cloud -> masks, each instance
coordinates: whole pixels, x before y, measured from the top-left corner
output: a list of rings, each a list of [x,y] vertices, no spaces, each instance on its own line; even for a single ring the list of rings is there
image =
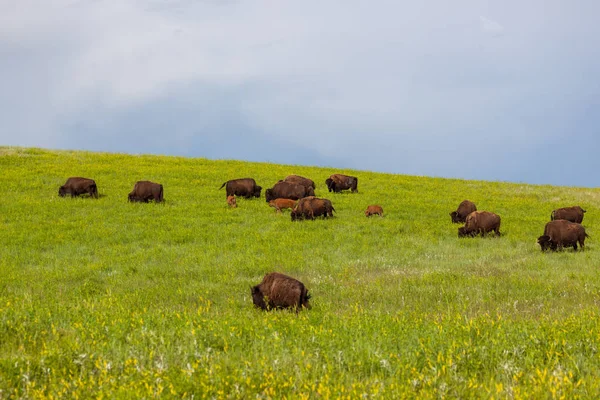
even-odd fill
[[[464,154],[469,154],[480,178],[511,179],[518,173],[488,160],[478,147],[489,144],[505,160],[516,154],[525,161],[511,164],[525,168],[541,143],[565,136],[577,111],[595,97],[592,88],[600,57],[583,44],[600,32],[590,10],[566,9],[537,0],[524,4],[514,1],[495,7],[465,1],[454,4],[396,2],[390,0],[369,4],[350,1],[286,3],[263,0],[217,1],[122,0],[118,2],[61,0],[46,2],[20,0],[0,15],[0,79],[0,143],[64,147],[75,143],[80,148],[138,152],[140,147],[147,151],[227,158],[246,154],[221,138],[235,137],[263,160],[276,153],[278,162],[302,159],[320,163],[330,159],[337,165],[408,173],[472,177],[474,169],[465,169]],[[594,114],[586,114],[579,130],[586,131],[598,124]],[[508,36],[503,26],[482,15],[492,15],[511,28]],[[544,19],[539,17],[539,7],[545,7]],[[489,36],[502,36],[502,40],[489,40]],[[207,145],[220,140],[221,146]]]
[[[504,28],[502,25],[495,21],[489,19],[483,16],[480,16],[480,23],[481,29],[483,32],[488,33],[495,36],[501,36],[504,32]]]

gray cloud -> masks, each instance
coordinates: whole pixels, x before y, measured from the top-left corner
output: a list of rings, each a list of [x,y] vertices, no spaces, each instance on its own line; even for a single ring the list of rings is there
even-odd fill
[[[593,18],[600,6],[591,1],[569,8],[558,2],[507,2],[493,7],[473,0],[449,4],[427,1],[416,4],[392,1],[275,3],[264,1],[158,1],[125,0],[118,2],[59,0],[48,2],[22,0],[0,15],[0,56],[7,61],[0,64],[0,118],[0,142],[10,144],[194,155],[198,156],[322,164],[414,174],[563,184],[600,185],[600,180],[591,174],[575,178],[562,167],[547,165],[548,174],[538,175],[531,166],[548,160],[543,153],[567,138],[587,137],[587,148],[598,148],[600,141],[594,133],[600,119],[595,112],[583,112],[597,99],[596,72],[600,67],[600,55],[592,43],[600,30]],[[588,169],[599,169],[598,161],[583,159]],[[577,151],[562,145],[562,150],[574,155]]]

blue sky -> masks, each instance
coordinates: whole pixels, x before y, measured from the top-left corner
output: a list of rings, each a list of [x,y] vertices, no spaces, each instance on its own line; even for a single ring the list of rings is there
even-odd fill
[[[170,0],[0,0],[0,144],[119,152],[165,154],[351,168],[407,174],[576,186],[600,186],[600,46],[599,1],[569,1],[352,1]]]

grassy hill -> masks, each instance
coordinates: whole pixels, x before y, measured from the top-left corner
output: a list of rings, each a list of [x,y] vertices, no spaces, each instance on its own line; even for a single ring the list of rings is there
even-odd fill
[[[246,162],[0,147],[0,397],[141,397],[280,398],[435,397],[596,398],[600,392],[600,273],[600,189],[573,188],[445,179]],[[331,220],[290,222],[289,211],[280,216],[261,199],[238,199],[238,209],[227,209],[223,181],[251,176],[265,189],[292,172],[312,178],[317,184],[317,195],[331,199],[338,214]],[[265,312],[253,308],[249,288],[270,271],[284,272],[303,281],[311,292],[313,309],[296,314],[287,311]],[[554,208],[577,204],[588,210],[583,223],[590,237],[584,252],[541,253],[536,241]],[[502,216],[501,238],[459,239],[448,214],[465,198],[474,201],[480,210],[492,211]],[[126,197],[136,181],[149,179],[163,184],[166,204],[130,204]],[[70,175],[95,178],[101,198],[59,198],[57,190]],[[328,194],[324,181],[334,171],[359,177],[359,193]],[[371,203],[383,205],[385,217],[364,218],[364,209]]]

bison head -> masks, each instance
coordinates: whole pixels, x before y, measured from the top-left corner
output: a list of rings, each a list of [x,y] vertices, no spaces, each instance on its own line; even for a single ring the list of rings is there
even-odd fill
[[[451,217],[452,223],[460,223],[461,221],[459,220],[458,213],[455,211],[449,214]]]
[[[469,235],[469,233],[466,228],[467,227],[462,227],[458,228],[458,237],[464,237]]]
[[[299,211],[295,209],[294,208],[291,212],[291,221],[295,221],[296,220],[301,219],[302,215],[303,214]]]
[[[551,240],[549,236],[545,235],[543,235],[538,238],[537,242],[540,246],[542,251],[545,251],[549,249],[553,249],[556,247]]]
[[[59,189],[58,194],[59,196],[64,197],[66,194],[66,190],[65,186],[61,186]]]
[[[128,201],[131,202],[135,201],[135,192],[133,192],[128,194]]]
[[[254,190],[254,194],[253,192],[254,197],[259,198],[260,198],[261,194],[262,187],[257,185]]]
[[[260,290],[260,289],[258,285],[257,286],[251,287],[251,293],[254,305],[259,308],[265,310],[267,309],[267,305],[265,302],[264,296]]]
[[[334,190],[335,186],[335,185],[334,181],[330,178],[327,178],[325,182],[328,188],[328,191],[331,192]]]
[[[265,196],[266,202],[269,202],[275,199],[273,195],[273,193],[272,189],[267,189],[265,192]]]
[[[311,295],[310,295],[307,290],[306,293],[304,297],[301,302],[302,306],[310,310],[312,307],[309,302],[310,298],[311,300]]]

